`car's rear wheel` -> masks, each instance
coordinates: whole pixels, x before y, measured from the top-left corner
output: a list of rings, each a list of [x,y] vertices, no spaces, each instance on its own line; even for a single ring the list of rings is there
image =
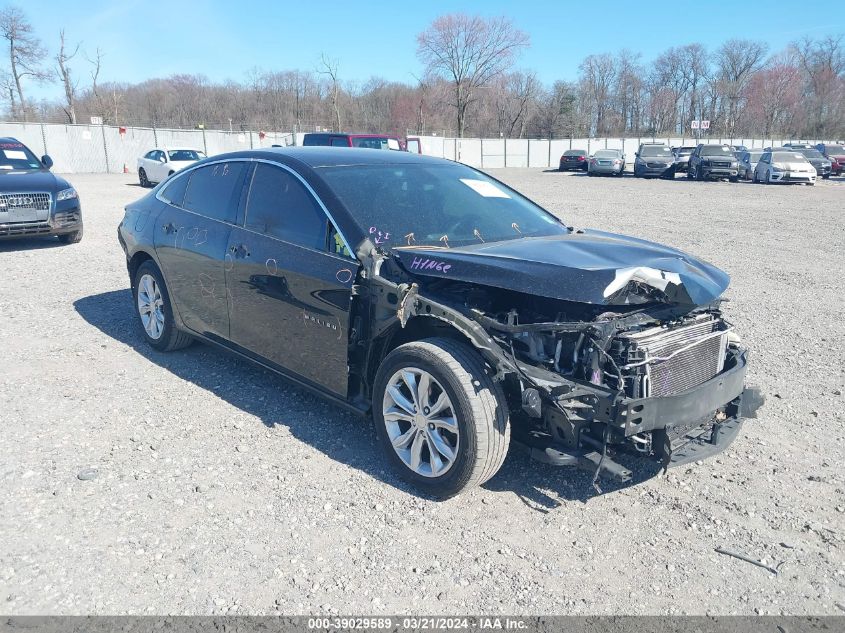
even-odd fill
[[[159,351],[172,351],[186,347],[193,342],[193,338],[188,334],[179,330],[176,326],[169,294],[160,271],[153,261],[148,260],[139,266],[132,284],[133,297],[137,315],[145,338],[148,344]]]
[[[373,415],[378,436],[390,462],[403,478],[430,495],[442,498],[453,496],[470,487],[482,484],[496,474],[505,459],[509,443],[508,409],[500,384],[493,381],[480,356],[466,345],[449,339],[432,338],[405,344],[392,351],[383,361],[376,375],[373,402]]]
[[[139,182],[142,187],[146,188],[150,187],[151,184],[144,169],[145,168],[140,168],[138,173],[139,175]]]
[[[59,235],[58,238],[61,243],[66,245],[79,243],[83,236],[83,229],[81,226],[78,230],[73,232]]]

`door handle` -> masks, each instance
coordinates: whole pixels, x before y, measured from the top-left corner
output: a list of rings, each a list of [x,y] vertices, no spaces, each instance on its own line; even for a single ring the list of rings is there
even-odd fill
[[[169,234],[178,231],[178,230],[173,223],[168,223],[162,226],[162,230],[167,234]]]
[[[236,258],[242,258],[249,257],[250,254],[245,245],[241,244],[237,246],[231,246],[229,250]]]

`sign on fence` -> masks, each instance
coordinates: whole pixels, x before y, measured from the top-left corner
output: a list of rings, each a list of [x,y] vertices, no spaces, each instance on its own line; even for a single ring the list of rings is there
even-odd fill
[[[103,125],[103,118],[100,116],[90,116],[90,121],[92,125]]]
[[[708,130],[710,126],[710,121],[708,120],[701,120],[701,124],[700,126],[702,130]]]
[[[699,129],[700,123],[700,121],[698,120],[692,120],[691,123],[691,129]]]

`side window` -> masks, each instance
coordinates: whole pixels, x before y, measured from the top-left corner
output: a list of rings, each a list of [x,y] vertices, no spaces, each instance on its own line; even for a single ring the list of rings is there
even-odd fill
[[[163,199],[174,206],[181,207],[183,204],[185,193],[191,174],[187,174],[170,180],[159,195]]]
[[[155,160],[156,151],[154,149],[146,154],[145,154],[144,158],[147,159],[151,160]]]
[[[321,250],[326,250],[327,226],[327,216],[312,195],[298,179],[286,170],[262,162],[256,165],[247,203],[245,227],[301,246]]]
[[[330,142],[331,146],[342,147],[348,147],[348,140],[345,138],[333,137]]]
[[[231,223],[235,221],[238,203],[240,199],[242,176],[245,169],[245,163],[240,161],[233,161],[204,166],[193,171],[185,194],[183,208],[195,212],[210,218]]]

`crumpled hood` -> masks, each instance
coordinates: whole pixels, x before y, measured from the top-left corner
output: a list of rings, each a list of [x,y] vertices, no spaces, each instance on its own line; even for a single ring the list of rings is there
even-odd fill
[[[729,276],[714,266],[669,247],[644,240],[600,231],[586,230],[558,236],[521,239],[451,248],[399,247],[392,250],[410,274],[468,282],[552,298],[584,303],[611,305],[635,304],[658,300],[667,303],[699,305],[708,303],[721,295],[729,284]]]
[[[55,192],[58,188],[63,189],[71,186],[62,178],[57,176],[46,170],[4,170],[0,169],[0,192]]]

